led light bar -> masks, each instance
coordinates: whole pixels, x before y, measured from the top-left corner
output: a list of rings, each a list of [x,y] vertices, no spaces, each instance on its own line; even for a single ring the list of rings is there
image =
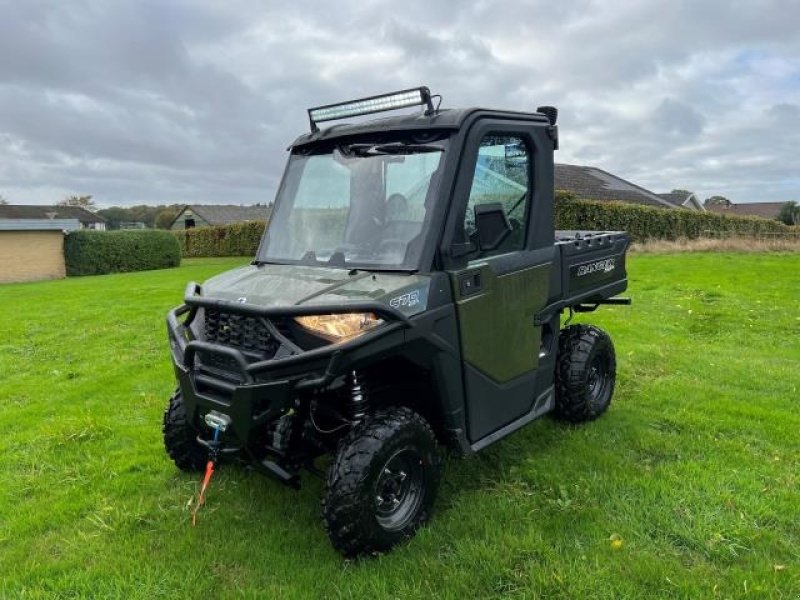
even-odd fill
[[[430,90],[426,87],[420,87],[381,95],[308,109],[308,113],[312,132],[318,131],[317,123],[345,118],[404,108],[421,105],[427,105],[426,114],[432,114],[434,110]]]

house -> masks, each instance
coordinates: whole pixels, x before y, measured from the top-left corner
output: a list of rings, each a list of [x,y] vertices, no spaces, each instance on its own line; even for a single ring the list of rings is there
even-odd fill
[[[754,216],[772,220],[777,218],[781,209],[785,202],[765,202],[763,203],[739,203],[717,204],[710,204],[705,208],[709,211],[717,214],[743,216]]]
[[[271,211],[271,206],[257,204],[251,206],[229,205],[186,205],[178,213],[169,228],[173,230],[180,230],[206,226],[216,226],[253,221],[263,221],[267,220]]]
[[[693,210],[702,212],[706,212],[706,208],[703,204],[693,192],[674,192],[657,194],[662,198],[676,205]]]
[[[65,232],[82,229],[79,219],[0,218],[0,283],[63,278],[66,274],[63,246]]]
[[[555,164],[555,190],[561,190],[571,192],[581,199],[592,200],[614,200],[653,207],[669,209],[675,209],[680,207],[655,193],[596,167],[562,164]]]
[[[9,205],[0,205],[0,220],[10,219],[41,220],[78,220],[80,229],[106,230],[106,219],[80,206],[25,205]]]

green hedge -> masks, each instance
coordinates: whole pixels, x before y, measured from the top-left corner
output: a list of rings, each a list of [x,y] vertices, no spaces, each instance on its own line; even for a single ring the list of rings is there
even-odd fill
[[[179,266],[181,257],[179,244],[173,235],[166,231],[152,230],[94,231],[81,230],[69,233],[66,237],[64,247],[67,276],[93,275],[117,272],[129,272],[165,268]]]
[[[177,238],[184,257],[244,256],[255,256],[258,246],[266,225],[266,221],[253,221],[242,223],[238,223],[225,226],[203,227],[185,230],[178,230],[170,232]]]
[[[578,200],[568,193],[560,191],[556,193],[555,214],[556,228],[561,229],[620,230],[628,231],[634,240],[692,238],[731,235],[753,236],[754,237],[793,233],[793,229],[779,222],[757,217],[728,216],[685,209],[671,210],[619,202]]]
[[[726,216],[683,209],[674,210],[657,208],[621,202],[579,200],[568,192],[556,191],[555,220],[557,229],[618,230],[627,230],[634,240],[692,238],[717,236],[722,235],[765,236],[790,233],[798,231],[779,222],[755,217]],[[184,257],[255,256],[266,223],[262,220],[225,226],[197,228],[170,232],[178,239]],[[307,226],[307,219],[330,218],[323,210],[319,215],[312,214],[296,221],[295,226],[301,228]]]

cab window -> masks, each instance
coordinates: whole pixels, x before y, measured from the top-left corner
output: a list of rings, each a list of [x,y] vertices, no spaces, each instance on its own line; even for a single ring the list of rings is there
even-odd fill
[[[464,232],[467,240],[476,244],[476,250],[471,258],[481,258],[523,249],[525,238],[527,218],[531,195],[530,174],[530,153],[524,140],[518,136],[502,134],[488,134],[482,139],[479,147],[477,160],[464,220]],[[482,251],[477,248],[477,233],[475,225],[475,206],[489,203],[500,203],[512,227],[512,231],[498,248],[490,251]]]

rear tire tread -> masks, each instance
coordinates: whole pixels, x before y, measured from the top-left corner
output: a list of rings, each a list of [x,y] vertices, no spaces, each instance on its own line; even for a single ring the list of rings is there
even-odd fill
[[[616,363],[614,348],[610,336],[600,328],[589,325],[579,324],[566,327],[560,332],[558,354],[555,377],[556,381],[556,404],[555,413],[559,418],[574,423],[580,423],[595,419],[606,411],[612,399],[615,385]],[[587,389],[587,374],[594,356],[599,352],[608,352],[608,380],[607,400],[597,407],[589,401]]]

